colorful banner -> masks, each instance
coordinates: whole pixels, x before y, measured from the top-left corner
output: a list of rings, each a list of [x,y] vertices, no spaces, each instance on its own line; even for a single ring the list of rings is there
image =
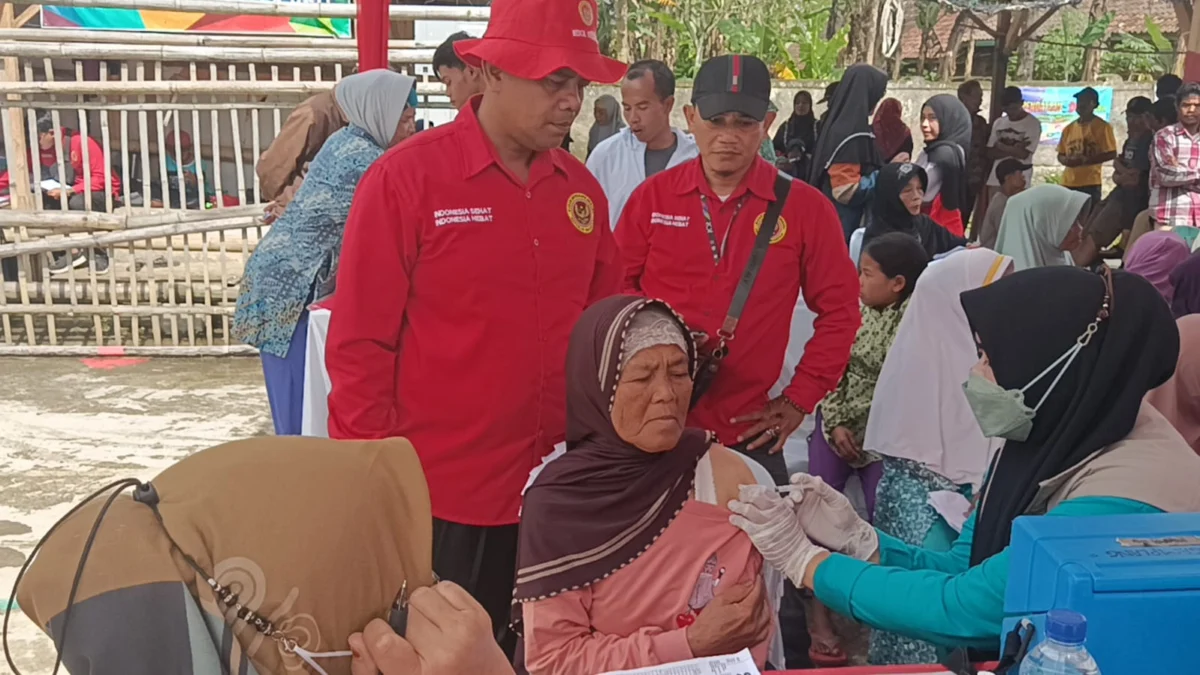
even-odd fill
[[[1084,86],[1072,86],[1070,87],[1022,87],[1026,110],[1035,116],[1040,121],[1042,130],[1040,145],[1056,147],[1060,140],[1063,129],[1071,122],[1077,119],[1075,94]],[[1094,87],[1099,95],[1099,107],[1096,111],[1097,116],[1111,123],[1110,115],[1113,107],[1113,89],[1109,87]]]
[[[231,15],[145,10],[42,6],[42,26],[46,28],[75,28],[99,30],[228,33],[279,33],[346,38],[352,37],[351,19],[290,18],[281,16]],[[353,0],[317,0],[326,2],[347,3]]]

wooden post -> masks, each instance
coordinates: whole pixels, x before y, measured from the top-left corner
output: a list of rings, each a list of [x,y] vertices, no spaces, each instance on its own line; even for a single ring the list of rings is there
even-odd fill
[[[356,27],[359,62],[359,72],[388,67],[387,50],[390,25],[388,13],[388,0],[364,0],[357,5],[358,11]]]
[[[969,28],[967,38],[967,48],[965,60],[964,77],[969,80],[973,78],[974,60],[976,43],[974,34],[975,32],[973,28]]]
[[[1000,115],[1002,111],[1001,99],[1003,91],[1006,86],[1009,56],[1008,35],[1012,20],[1012,10],[1006,10],[999,13],[997,17],[996,34],[992,65],[992,79],[991,100],[989,106],[989,119],[994,122]]]
[[[7,109],[7,132],[4,136],[6,154],[10,179],[10,194],[12,209],[33,209],[33,197],[29,181],[28,150],[23,112],[20,107],[12,106]],[[3,81],[20,81],[19,62],[16,56],[4,56]],[[12,28],[16,26],[13,3],[5,2],[0,10],[0,28]],[[8,100],[21,100],[19,95],[9,94]]]

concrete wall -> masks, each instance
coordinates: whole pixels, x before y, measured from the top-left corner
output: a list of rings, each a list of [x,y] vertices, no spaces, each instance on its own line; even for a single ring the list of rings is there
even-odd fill
[[[900,99],[904,109],[904,117],[912,130],[917,152],[922,148],[923,142],[919,128],[920,105],[935,94],[956,93],[957,83],[949,85],[916,80],[890,84],[886,96]],[[1114,110],[1119,112],[1110,116],[1119,148],[1127,136],[1123,112],[1127,101],[1138,95],[1154,98],[1153,83],[1092,83],[1093,86],[1111,86],[1114,91]],[[593,101],[602,94],[610,94],[620,100],[619,87],[593,85],[587,89],[587,100],[573,128],[573,152],[582,159],[586,152],[586,143],[589,129],[594,120]],[[802,89],[814,94],[814,101],[821,98],[826,82],[777,82],[773,94],[773,99],[780,112],[774,130],[790,113],[792,100],[796,92]],[[1062,171],[1053,148],[1041,145],[1035,156],[1035,173],[1042,174]],[[673,117],[674,124],[682,129],[686,126],[682,108],[684,103],[690,100],[691,89],[680,86],[676,93],[677,104]],[[1085,83],[1039,83],[1026,83],[1030,86],[1086,86]],[[990,87],[984,80],[985,102],[990,100]],[[817,105],[818,116],[825,110],[825,105]],[[986,102],[983,115],[988,116]],[[1105,172],[1111,171],[1111,164]]]

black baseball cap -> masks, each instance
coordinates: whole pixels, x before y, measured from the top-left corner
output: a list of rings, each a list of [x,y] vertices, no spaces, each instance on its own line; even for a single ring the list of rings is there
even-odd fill
[[[1008,86],[1003,91],[1001,97],[1001,105],[1005,106],[1024,102],[1022,90],[1016,86]]]
[[[1089,86],[1080,90],[1073,95],[1074,98],[1078,99],[1086,97],[1090,98],[1093,102],[1098,103],[1099,101],[1099,93],[1093,88]]]
[[[996,177],[999,182],[1003,183],[1006,178],[1013,173],[1026,171],[1032,168],[1033,164],[1023,163],[1016,159],[1012,158],[1007,158],[998,162],[996,166]]]
[[[828,84],[825,88],[823,96],[817,103],[825,103],[831,101],[841,81],[835,81]]]
[[[726,55],[712,58],[702,64],[694,80],[691,100],[702,118],[707,120],[726,113],[740,113],[759,121],[764,120],[770,104],[771,82],[770,72],[763,61],[753,56],[743,55]]]

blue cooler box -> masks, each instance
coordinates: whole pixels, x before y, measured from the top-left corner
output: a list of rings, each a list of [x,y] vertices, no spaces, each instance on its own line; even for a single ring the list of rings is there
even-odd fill
[[[1087,648],[1095,658],[1103,675],[1200,675],[1200,514],[1156,514],[1091,517],[1020,517],[1014,523],[1010,552],[1010,565],[1005,604],[1005,634],[1022,618],[1029,618],[1037,627],[1036,643],[1043,639],[1045,613],[1052,609],[1072,609],[1087,617]]]

